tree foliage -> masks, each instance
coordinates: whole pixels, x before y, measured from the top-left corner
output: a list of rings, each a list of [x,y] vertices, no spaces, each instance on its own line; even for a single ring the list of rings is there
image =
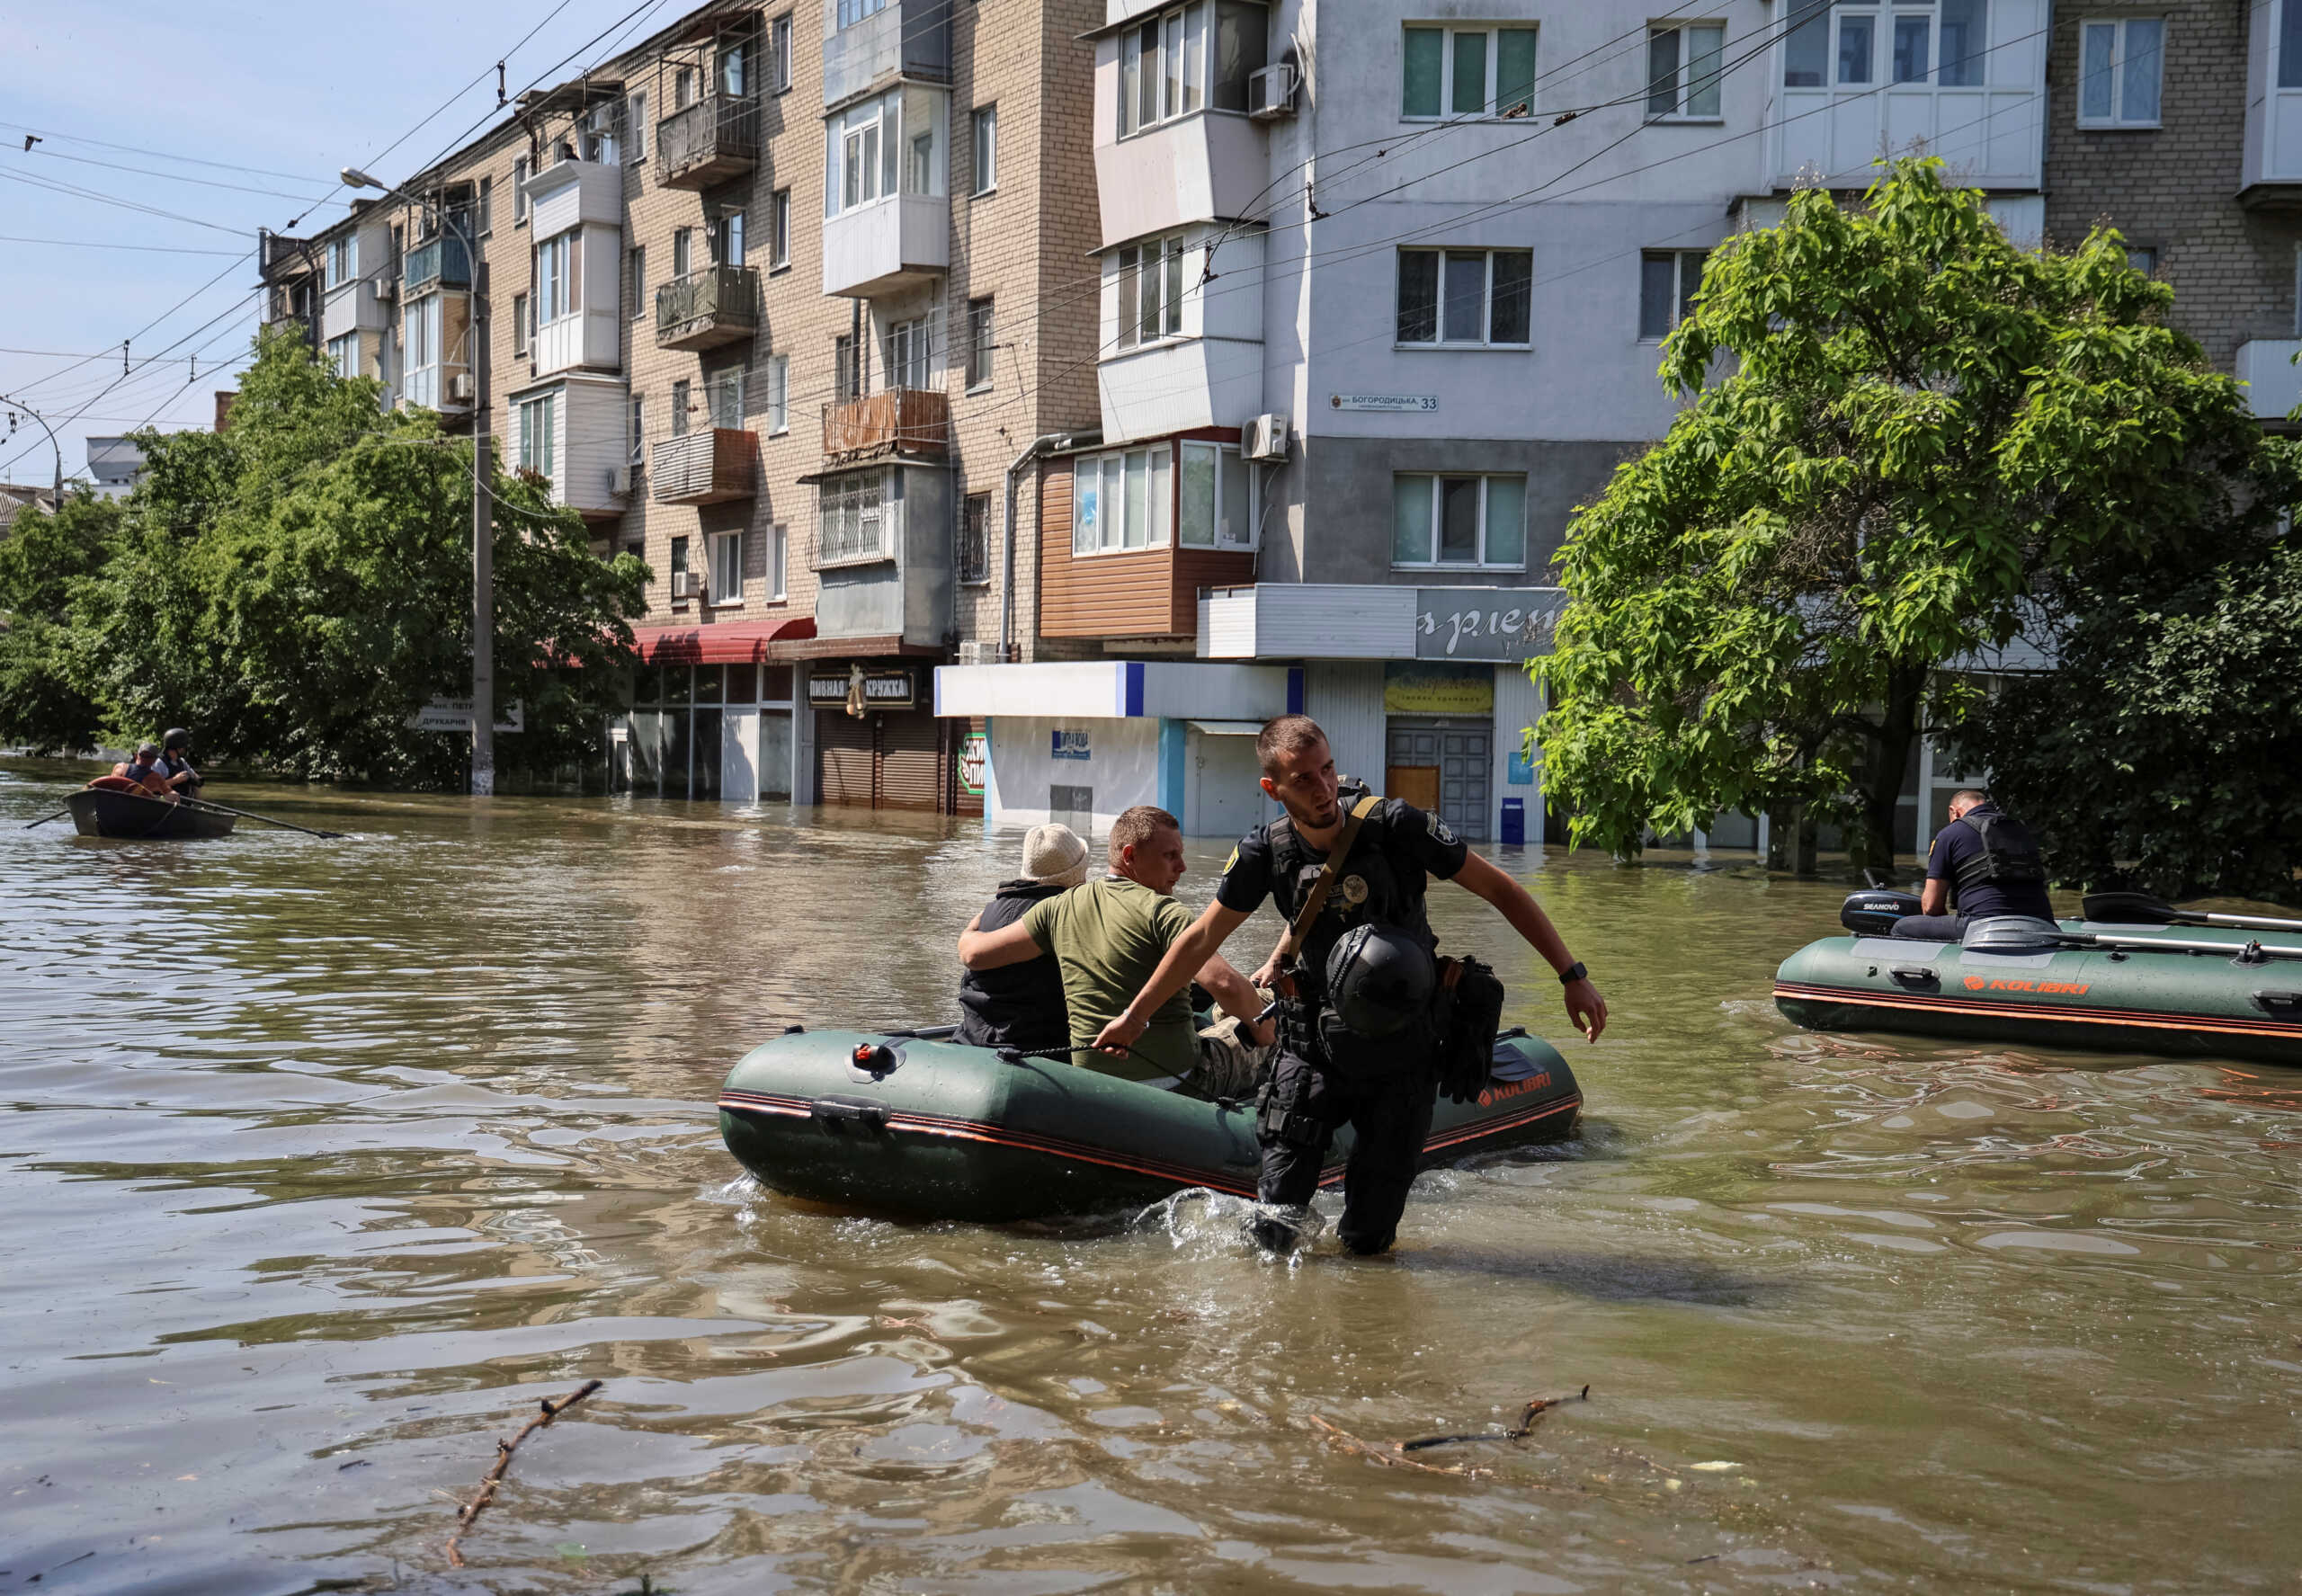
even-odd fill
[[[0,634],[0,739],[43,753],[86,747],[94,742],[103,717],[71,670],[70,602],[76,584],[102,567],[120,518],[118,504],[82,494],[66,499],[52,515],[30,507],[18,512],[0,546],[0,614],[7,623]]]
[[[445,436],[432,412],[381,413],[374,382],[337,378],[291,336],[263,334],[224,433],[143,434],[148,466],[95,567],[60,578],[68,596],[59,668],[99,709],[108,732],[123,741],[171,723],[195,727],[202,752],[308,777],[453,787],[461,781],[467,745],[455,736],[408,730],[405,720],[429,699],[469,695],[471,443]],[[540,482],[503,473],[490,459],[496,507],[493,548],[496,703],[522,702],[525,731],[498,739],[498,763],[509,772],[546,771],[596,754],[620,668],[633,658],[629,618],[642,612],[645,568],[629,555],[606,563],[592,554],[579,517],[552,505]]]
[[[1960,708],[1937,667],[2014,638],[2041,591],[2080,563],[2174,546],[2253,514],[2264,444],[2234,382],[2208,370],[2193,342],[2163,324],[2173,291],[2128,267],[2116,234],[2100,231],[2067,254],[2015,248],[1973,192],[1946,187],[1937,161],[1896,162],[1853,209],[1816,190],[1793,196],[1781,225],[1737,236],[1710,256],[1693,309],[1664,345],[1665,384],[1691,401],[1660,443],[1618,468],[1601,499],[1580,513],[1559,559],[1568,593],[1553,655],[1532,666],[1555,700],[1539,729],[1549,784],[1575,809],[1575,836],[1631,854],[1647,833],[1700,829],[1727,809],[1825,817],[1845,824],[1858,859],[1889,860],[1895,808],[1916,736]]]

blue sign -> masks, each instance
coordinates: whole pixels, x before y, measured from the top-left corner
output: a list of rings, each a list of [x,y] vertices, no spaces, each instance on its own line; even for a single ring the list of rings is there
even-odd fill
[[[1512,752],[1508,756],[1506,780],[1509,785],[1532,786],[1534,780],[1533,767],[1530,756],[1522,752]]]
[[[1075,730],[1057,729],[1052,732],[1051,757],[1057,760],[1088,761],[1091,757],[1089,731],[1083,729]]]

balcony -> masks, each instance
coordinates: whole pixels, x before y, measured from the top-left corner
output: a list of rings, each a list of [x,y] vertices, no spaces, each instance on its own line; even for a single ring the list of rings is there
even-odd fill
[[[2302,340],[2255,340],[2240,344],[2236,355],[2235,374],[2239,381],[2248,385],[2248,398],[2253,414],[2262,420],[2283,420],[2302,400],[2302,368],[2294,364],[2295,356],[2302,351]]]
[[[409,249],[406,254],[403,280],[405,295],[412,298],[436,288],[468,288],[472,281],[468,246],[460,236],[443,233]]]
[[[893,0],[882,9],[842,27],[827,27],[822,48],[825,106],[837,106],[897,74],[910,81],[949,82],[951,54],[950,0]],[[836,21],[836,7],[826,6],[827,22]]]
[[[758,156],[759,105],[755,100],[712,94],[658,122],[656,131],[657,181],[665,187],[700,191],[754,171]]]
[[[653,500],[660,504],[701,505],[753,498],[756,491],[756,436],[747,429],[714,427],[690,432],[655,446],[649,473]]]
[[[886,455],[943,454],[949,447],[948,400],[941,391],[901,388],[889,390],[825,406],[823,415],[823,451],[827,463],[846,464]]]
[[[1236,116],[1200,112],[1120,138],[1099,138],[1094,152],[1102,238],[1117,244],[1190,225],[1253,214],[1263,196],[1263,178],[1271,167],[1267,128]]]
[[[662,349],[702,350],[754,336],[758,325],[759,277],[752,267],[710,267],[671,281],[657,290],[656,299],[656,343]]]
[[[825,220],[823,225],[823,292],[827,296],[864,298],[886,295],[924,285],[949,268],[950,200],[944,195],[906,193],[884,199]]]

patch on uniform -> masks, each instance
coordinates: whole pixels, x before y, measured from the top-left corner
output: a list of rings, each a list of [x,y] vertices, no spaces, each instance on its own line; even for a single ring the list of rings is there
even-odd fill
[[[1356,875],[1344,876],[1338,883],[1334,896],[1345,908],[1356,908],[1364,904],[1369,896],[1368,884],[1362,877]]]
[[[1458,839],[1441,818],[1433,813],[1430,817],[1430,834],[1436,841],[1444,845],[1451,846],[1457,844]]]
[[[1237,865],[1240,859],[1240,849],[1236,844],[1222,868],[1222,873],[1227,876]]]

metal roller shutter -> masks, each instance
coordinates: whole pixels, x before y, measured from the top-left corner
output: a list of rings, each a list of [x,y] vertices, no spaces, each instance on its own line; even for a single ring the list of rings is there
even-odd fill
[[[858,720],[840,710],[817,711],[816,722],[817,803],[826,806],[872,807],[874,781],[873,732],[870,719]]]
[[[942,772],[941,739],[938,720],[929,713],[916,712],[888,712],[879,716],[879,778],[877,807],[932,811],[939,809]]]

